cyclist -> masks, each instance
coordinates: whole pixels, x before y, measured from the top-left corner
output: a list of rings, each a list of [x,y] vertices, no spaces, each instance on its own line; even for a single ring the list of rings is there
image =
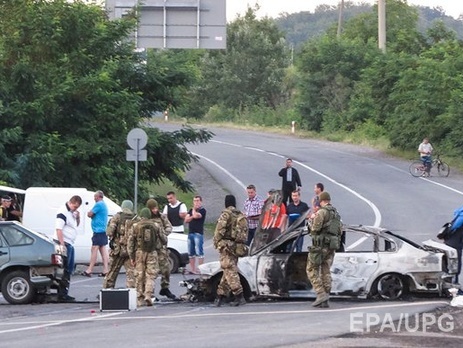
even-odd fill
[[[432,159],[431,155],[432,155],[433,148],[427,137],[425,137],[422,142],[419,146],[418,149],[419,154],[420,152],[420,158],[422,162],[425,167],[425,171],[422,175],[429,177],[432,164]]]

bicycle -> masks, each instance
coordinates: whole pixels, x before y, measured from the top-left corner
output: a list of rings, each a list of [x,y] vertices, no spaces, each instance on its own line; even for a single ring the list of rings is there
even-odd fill
[[[441,160],[440,155],[441,154],[437,154],[431,163],[431,169],[437,167],[437,171],[440,177],[448,177],[450,173],[450,169],[449,165],[445,162]],[[426,167],[421,160],[415,160],[410,164],[409,170],[412,176],[416,177],[425,176],[426,174]]]

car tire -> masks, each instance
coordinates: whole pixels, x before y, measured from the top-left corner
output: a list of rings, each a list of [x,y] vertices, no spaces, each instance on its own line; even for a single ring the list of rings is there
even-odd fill
[[[381,276],[375,281],[374,285],[374,289],[379,297],[384,300],[397,300],[408,292],[408,287],[406,281],[402,275],[394,273],[389,273]]]
[[[210,296],[207,300],[212,301],[217,297],[217,290],[223,274],[223,272],[221,272],[217,274],[211,279],[211,291]],[[243,288],[243,295],[245,299],[249,302],[252,298],[252,294],[248,283],[244,277],[241,274],[239,275],[241,284]]]
[[[170,273],[172,274],[178,272],[180,261],[179,255],[174,251],[173,250],[169,250],[169,255]]]
[[[34,298],[36,291],[32,283],[31,283],[29,274],[27,271],[17,270],[11,272],[4,276],[1,287],[1,291],[3,296],[8,303],[13,304],[27,304],[31,303]]]

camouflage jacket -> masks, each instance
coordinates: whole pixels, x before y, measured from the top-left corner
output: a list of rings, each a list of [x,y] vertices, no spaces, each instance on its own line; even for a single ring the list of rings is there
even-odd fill
[[[318,235],[323,233],[326,231],[323,231],[323,227],[330,218],[330,214],[328,210],[324,209],[319,209],[316,214],[313,220],[311,227],[311,235]]]
[[[224,209],[218,219],[215,230],[213,240],[213,244],[215,249],[219,249],[223,243],[231,244],[235,243],[227,238],[231,238],[232,228],[232,213],[235,209],[235,207],[228,207]]]
[[[162,233],[159,237],[161,241],[164,246],[167,246],[168,240],[167,236],[172,232],[172,225],[168,219],[167,216],[160,214],[159,216],[150,218],[152,219],[149,220],[152,221],[159,227],[162,232]]]
[[[111,241],[110,245],[112,250],[115,255],[120,254],[118,253],[126,254],[126,249],[128,237],[128,231],[129,227],[133,221],[137,218],[131,210],[127,209],[123,209],[123,211],[118,213],[112,217],[110,221],[106,230],[106,234]]]

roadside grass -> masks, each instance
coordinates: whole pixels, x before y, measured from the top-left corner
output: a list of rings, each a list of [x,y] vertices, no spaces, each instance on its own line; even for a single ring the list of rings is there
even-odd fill
[[[157,200],[160,205],[160,209],[162,212],[163,207],[167,204],[166,195],[167,192],[172,191],[176,192],[178,200],[186,204],[188,209],[191,208],[193,199],[195,192],[186,192],[179,190],[169,181],[166,181],[158,185],[156,184],[149,185],[145,185],[147,192],[149,192],[149,196]],[[206,223],[204,226],[204,232],[205,236],[209,239],[213,237],[215,229],[216,223]],[[189,232],[188,231],[188,227],[185,223],[185,233]]]
[[[185,192],[175,187],[171,181],[167,180],[159,184],[144,185],[145,192],[148,192],[149,197],[147,197],[145,201],[149,198],[153,198],[157,200],[159,204],[161,211],[167,203],[166,194],[171,191],[175,192],[178,200],[186,204],[187,208],[190,208],[192,204],[194,193],[192,192]]]

